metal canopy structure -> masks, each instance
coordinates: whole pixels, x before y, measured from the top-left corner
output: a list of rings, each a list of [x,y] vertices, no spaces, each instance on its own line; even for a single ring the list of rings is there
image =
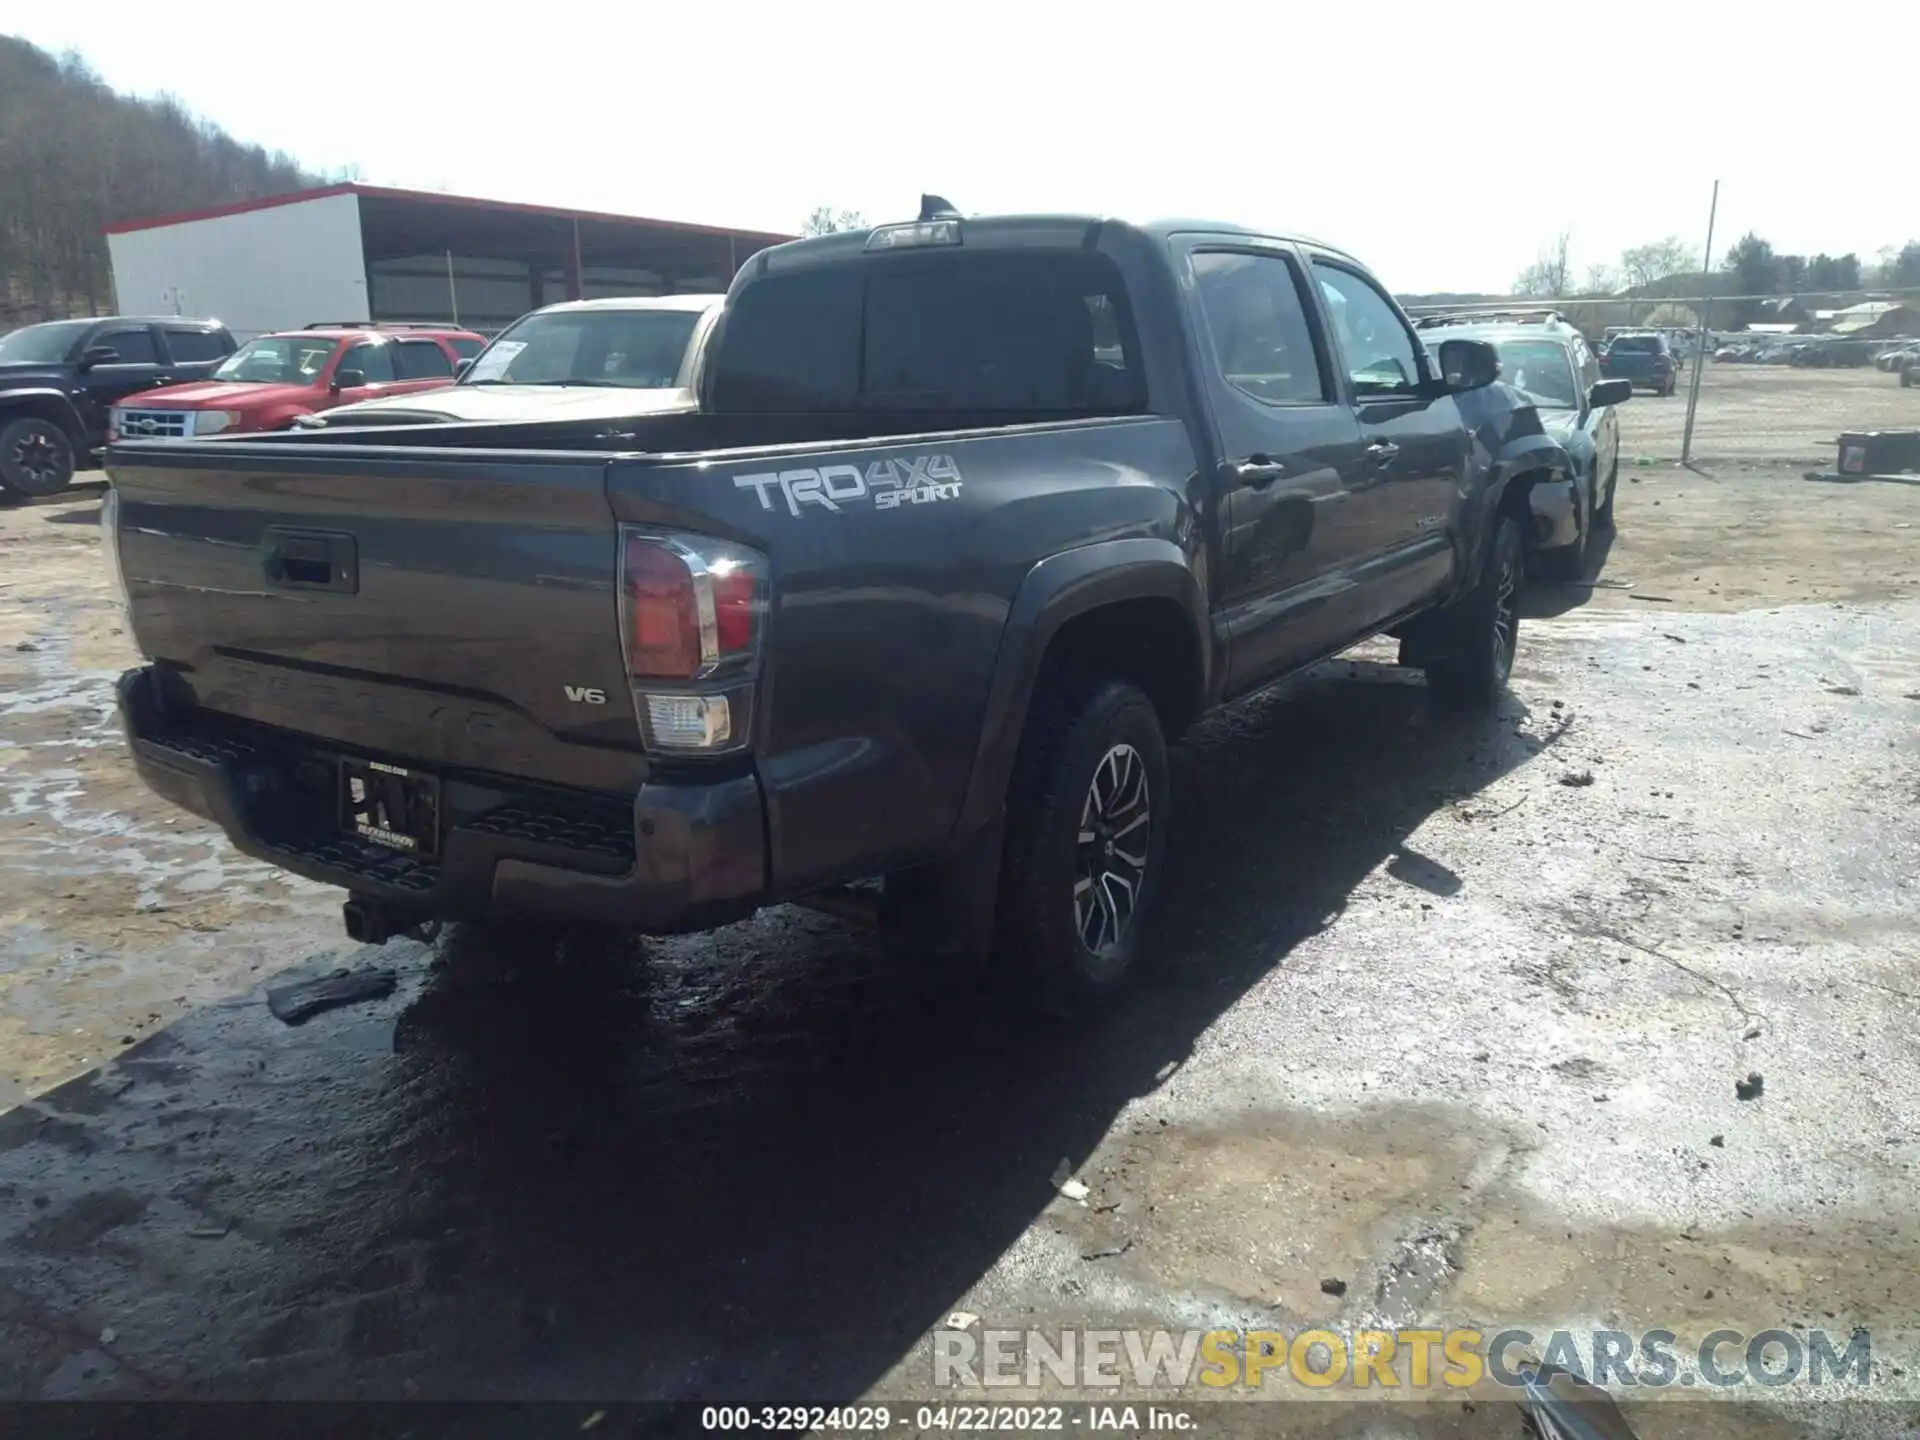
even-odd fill
[[[498,329],[529,310],[561,300],[620,295],[724,291],[740,265],[758,251],[797,237],[771,232],[351,183],[110,226],[110,237],[170,229],[179,236],[207,235],[192,246],[205,252],[209,268],[219,268],[213,254],[224,244],[204,222],[304,206],[303,215],[318,212],[317,201],[349,206],[357,216],[359,255],[346,265],[361,275],[368,318],[378,321],[453,321],[484,330]],[[203,293],[214,288],[203,278],[192,288]]]
[[[739,263],[758,250],[796,238],[792,235],[357,185],[344,187],[360,198],[364,252],[369,265],[412,256],[453,254],[459,257],[517,262],[544,268],[642,270],[680,279],[731,278]]]

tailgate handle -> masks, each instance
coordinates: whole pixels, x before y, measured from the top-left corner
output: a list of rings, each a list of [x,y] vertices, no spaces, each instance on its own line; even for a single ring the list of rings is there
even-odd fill
[[[357,549],[353,535],[330,532],[304,531],[274,527],[267,531],[263,571],[269,584],[283,589],[316,590],[350,594],[357,593]]]

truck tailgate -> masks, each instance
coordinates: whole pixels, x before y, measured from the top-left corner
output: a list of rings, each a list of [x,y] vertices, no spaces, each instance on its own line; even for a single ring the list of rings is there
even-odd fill
[[[579,453],[474,451],[454,457],[395,446],[294,447],[231,443],[115,448],[108,467],[117,495],[119,547],[136,639],[151,658],[177,670],[201,707],[397,759],[610,791],[629,790],[646,775],[619,636],[615,523],[606,497],[605,456]]]

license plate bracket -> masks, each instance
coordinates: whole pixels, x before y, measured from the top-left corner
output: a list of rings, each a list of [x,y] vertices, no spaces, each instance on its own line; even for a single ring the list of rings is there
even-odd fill
[[[338,784],[341,828],[350,834],[384,848],[430,860],[438,855],[442,813],[440,780],[437,776],[383,762],[343,758],[339,761]]]

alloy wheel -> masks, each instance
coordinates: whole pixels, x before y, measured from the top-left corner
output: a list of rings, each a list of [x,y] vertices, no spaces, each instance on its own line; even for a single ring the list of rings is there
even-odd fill
[[[1152,820],[1150,789],[1145,762],[1132,745],[1121,743],[1110,747],[1095,770],[1085,798],[1077,840],[1075,881],[1073,892],[1075,923],[1081,943],[1095,956],[1108,956],[1118,946],[1133,922],[1146,876]]]
[[[68,478],[69,463],[63,447],[58,440],[43,430],[37,428],[28,430],[16,438],[8,458],[14,472],[28,491],[36,494],[60,489]]]
[[[1516,653],[1519,598],[1519,576],[1520,562],[1516,551],[1510,549],[1501,554],[1492,621],[1495,671],[1500,682],[1504,683],[1510,674]]]

